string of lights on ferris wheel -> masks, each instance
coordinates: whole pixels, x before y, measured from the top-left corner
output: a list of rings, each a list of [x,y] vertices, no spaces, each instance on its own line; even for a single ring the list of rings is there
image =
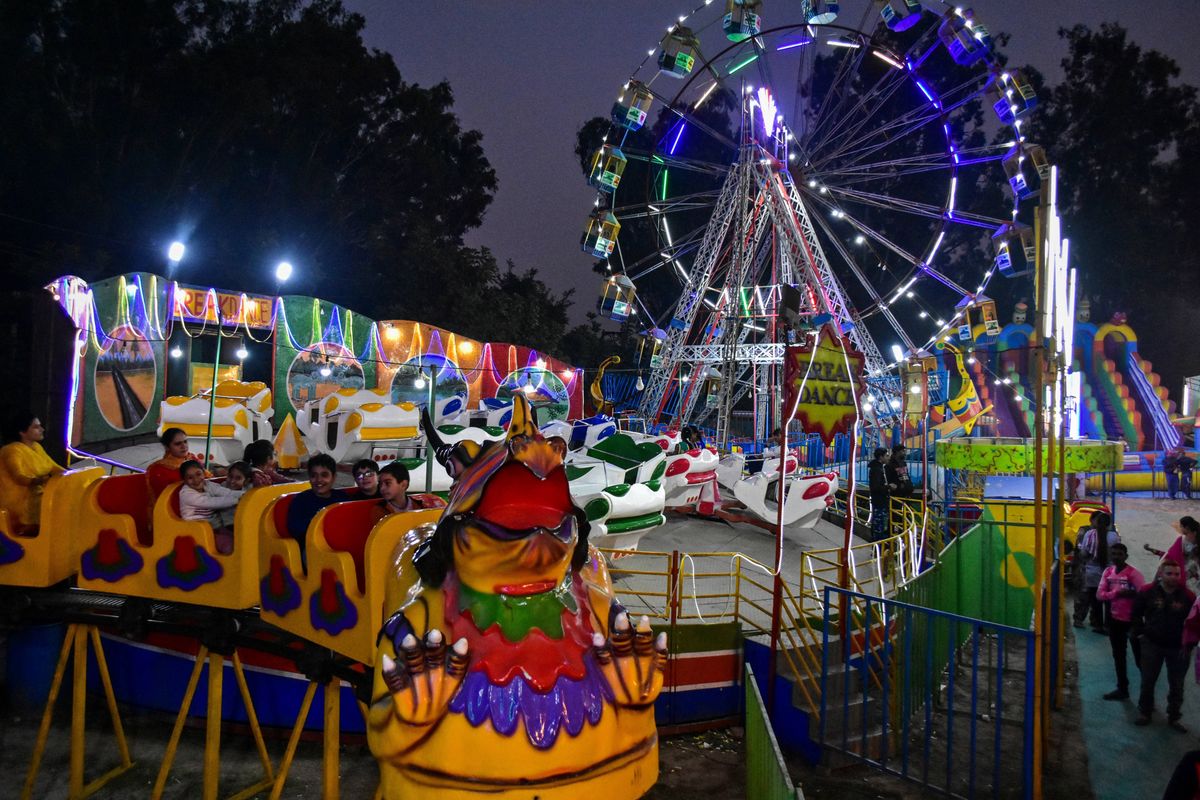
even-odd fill
[[[960,286],[932,267],[933,260],[944,239],[945,231],[944,225],[924,259],[918,258],[891,243],[844,209],[838,199],[851,199],[867,204],[889,209],[894,209],[942,221],[992,228],[1002,221],[955,210],[958,177],[957,166],[961,164],[975,164],[987,161],[1000,161],[1012,158],[1012,151],[1026,141],[1020,130],[1019,108],[1014,100],[1014,88],[1021,88],[1021,97],[1031,106],[1034,102],[1009,72],[1004,70],[998,77],[1004,96],[995,107],[1002,120],[1012,124],[1016,135],[1015,139],[1004,144],[957,150],[948,123],[943,123],[954,168],[950,183],[948,202],[940,208],[931,204],[880,197],[842,187],[834,187],[833,196],[826,198],[832,219],[846,222],[856,232],[855,244],[870,246],[873,250],[876,243],[895,253],[912,266],[910,273],[904,277],[896,288],[886,294],[878,293],[870,282],[860,278],[860,282],[873,294],[874,307],[865,313],[877,310],[888,318],[890,326],[900,334],[911,353],[918,349],[908,337],[903,326],[889,312],[891,306],[903,300],[911,300],[919,308],[918,319],[933,318],[937,327],[920,349],[928,348],[956,325],[966,312],[959,308],[948,320],[929,311],[928,305],[921,300],[913,287],[922,277],[931,277],[948,286],[968,301],[967,309],[974,305],[975,298],[983,295],[996,271],[995,263],[987,269],[974,292]],[[914,51],[923,44],[923,37],[912,44],[909,52],[901,55],[879,46],[872,40],[862,37],[829,37],[825,42],[828,46],[848,50],[865,50],[898,73],[913,73],[917,67],[913,59]],[[623,265],[622,273],[636,279],[666,264],[671,264],[684,282],[688,280],[687,270],[678,259],[685,247],[693,246],[696,231],[689,232],[678,240],[683,245],[678,247],[664,215],[662,219],[662,228],[668,245],[659,254],[659,260],[635,273],[638,265],[625,265],[617,242],[617,259]],[[928,100],[930,108],[942,115],[979,97],[993,86],[988,82],[979,83],[976,77],[964,82],[962,86],[978,82],[978,87],[957,96],[962,87],[953,88],[940,95],[918,77],[914,82]],[[795,135],[787,125],[782,114],[776,115],[776,109],[768,91],[762,86],[756,91],[751,85],[745,85],[742,91],[746,94],[755,94],[749,101],[762,112],[767,126],[772,128],[771,121],[777,122],[776,138],[781,139],[784,147],[795,141]],[[673,156],[687,123],[696,121],[662,98],[649,91],[650,96],[666,104],[667,108],[681,117],[680,122],[665,135],[674,137],[668,152]],[[837,3],[812,3],[805,6],[817,10],[818,16],[809,17],[810,24],[830,23],[837,13]],[[980,41],[987,35],[983,26],[976,26],[969,14],[958,7],[953,13],[962,19],[962,26]],[[706,62],[705,67],[715,78],[691,107],[692,112],[700,107],[721,83],[722,79],[711,67],[711,62]],[[655,75],[643,85],[631,79],[623,88],[623,93],[618,99],[618,104],[625,101],[625,92],[647,90],[660,75]],[[798,48],[817,41],[811,24],[808,29],[809,36],[781,44],[779,50]],[[678,17],[678,23],[667,27],[668,36],[675,34],[690,17],[704,7],[711,4],[711,0]],[[906,163],[902,161],[892,163],[915,168],[941,167],[946,165],[929,160],[927,155]],[[728,78],[740,69],[758,58],[760,53],[756,52],[729,68],[724,78]],[[886,21],[888,15],[907,14],[903,8],[897,8],[912,3],[889,3],[882,13]],[[660,48],[665,52],[666,45],[660,42],[660,47],[650,48],[634,74],[641,70]],[[929,120],[918,117],[902,119],[896,124],[923,125]],[[1021,196],[1015,192],[1012,219],[1015,223]],[[816,189],[820,195],[830,194],[829,188],[810,182],[809,187]],[[793,149],[785,155],[789,162],[797,161],[797,153]],[[818,19],[822,4],[833,15]],[[1007,105],[1012,119],[1004,120],[1001,105]],[[823,220],[820,224],[829,232],[832,241],[839,242],[839,238],[833,234]],[[599,208],[604,194],[598,191],[593,205]],[[886,272],[891,271],[885,261],[881,258],[877,263]],[[843,252],[844,260],[853,267],[855,260]],[[614,130],[611,125],[604,138],[606,144]],[[639,297],[638,305],[653,319]],[[754,43],[761,51],[762,47],[755,33]],[[889,366],[897,367],[901,360],[894,360]],[[1025,157],[1018,152],[1018,165]],[[655,212],[660,210],[651,205],[648,210]],[[919,8],[912,21],[921,14]],[[888,24],[895,30],[902,27]],[[612,265],[606,262],[606,266],[611,271]],[[627,127],[623,135],[629,135]],[[931,46],[925,55],[933,50]]]

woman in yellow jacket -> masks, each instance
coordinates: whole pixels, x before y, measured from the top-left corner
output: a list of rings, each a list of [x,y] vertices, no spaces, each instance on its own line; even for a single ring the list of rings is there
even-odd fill
[[[5,432],[12,441],[0,449],[0,506],[7,511],[12,530],[18,533],[35,531],[40,521],[41,502],[44,486],[51,476],[61,474],[65,470],[47,455],[40,443],[44,438],[44,427],[38,418],[30,413],[15,416]]]

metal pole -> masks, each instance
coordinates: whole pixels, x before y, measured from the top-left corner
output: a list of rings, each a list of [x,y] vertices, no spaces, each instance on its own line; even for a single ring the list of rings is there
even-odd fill
[[[435,427],[437,423],[436,414],[436,370],[430,365],[428,381],[427,407],[430,421]],[[434,458],[434,451],[431,438],[427,435],[426,440],[425,493],[432,493],[432,465]]]
[[[770,658],[768,666],[768,712],[772,713],[774,706],[774,692],[778,643],[781,625],[783,544],[784,532],[784,514],[786,499],[787,430],[784,426],[781,430],[781,436],[777,492],[778,508],[776,532],[775,563],[775,572],[772,595],[771,631],[770,644]]]
[[[1041,766],[1043,761],[1043,683],[1044,661],[1041,653],[1044,640],[1045,615],[1043,601],[1045,565],[1045,532],[1043,503],[1045,478],[1043,444],[1044,405],[1042,401],[1044,378],[1044,338],[1047,327],[1045,323],[1047,309],[1042,301],[1042,288],[1047,277],[1045,271],[1046,250],[1043,240],[1046,230],[1045,218],[1048,186],[1043,184],[1041,200],[1035,220],[1036,255],[1034,289],[1035,317],[1031,386],[1035,408],[1034,453],[1034,588],[1033,697],[1031,768],[1031,795],[1034,800],[1040,800],[1042,796]]]
[[[926,367],[922,372],[924,387],[924,429],[922,433],[922,467],[923,471],[922,482],[922,501],[927,503],[929,494],[929,461],[928,456],[929,438],[930,409],[931,405],[929,394],[929,372]],[[948,386],[946,395],[948,399]]]
[[[214,412],[220,365],[221,344],[223,337],[218,323],[217,332],[216,354],[214,359],[213,374],[210,396],[210,404],[207,425],[205,448],[204,468],[207,470],[209,466]]]

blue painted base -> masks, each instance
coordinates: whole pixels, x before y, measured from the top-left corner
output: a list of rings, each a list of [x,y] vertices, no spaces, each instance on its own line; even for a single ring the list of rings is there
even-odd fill
[[[799,755],[812,764],[820,763],[822,753],[820,745],[813,737],[816,733],[809,714],[792,705],[792,683],[783,676],[776,674],[773,702],[768,710],[780,747],[785,751]],[[747,639],[744,644],[744,659],[752,668],[764,701],[769,697],[767,683],[769,671],[770,651],[768,646]]]

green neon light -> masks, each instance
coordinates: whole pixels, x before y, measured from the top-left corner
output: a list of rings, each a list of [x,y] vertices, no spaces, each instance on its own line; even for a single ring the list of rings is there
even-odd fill
[[[755,53],[729,70],[728,75],[732,75],[746,66],[755,61],[759,57],[757,53]]]

